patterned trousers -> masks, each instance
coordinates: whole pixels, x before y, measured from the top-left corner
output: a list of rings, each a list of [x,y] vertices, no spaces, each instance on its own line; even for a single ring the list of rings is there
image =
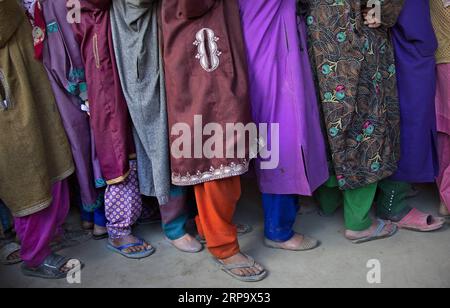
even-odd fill
[[[105,212],[108,222],[107,227],[110,239],[119,239],[131,235],[132,231],[131,228],[140,216],[142,211],[142,200],[139,188],[137,169],[137,161],[130,161],[130,174],[124,182],[117,184],[108,186],[105,193]]]

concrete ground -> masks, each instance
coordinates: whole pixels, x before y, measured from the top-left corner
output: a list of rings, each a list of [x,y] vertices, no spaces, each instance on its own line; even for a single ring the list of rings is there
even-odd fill
[[[400,231],[394,238],[360,245],[353,245],[343,237],[343,214],[339,211],[332,219],[318,216],[314,206],[306,206],[299,217],[296,227],[297,231],[306,233],[321,240],[322,246],[314,251],[298,253],[273,250],[265,248],[262,243],[263,235],[263,222],[259,196],[255,188],[247,183],[236,217],[237,222],[251,223],[254,227],[254,232],[241,238],[242,250],[253,256],[270,270],[270,275],[264,282],[253,284],[245,284],[234,280],[217,269],[213,264],[207,251],[194,255],[184,254],[175,250],[164,239],[159,225],[137,227],[137,233],[150,241],[157,249],[156,254],[147,259],[139,261],[129,260],[108,251],[105,246],[106,242],[91,241],[61,253],[79,258],[86,264],[81,276],[81,284],[71,285],[64,281],[48,281],[27,278],[21,275],[18,266],[0,267],[0,287],[178,287],[183,288],[212,287],[228,287],[232,288],[253,287],[269,288],[288,287],[304,288],[309,287],[450,287],[450,232],[447,225],[443,230],[429,234],[406,231]],[[436,214],[440,202],[434,186],[421,186],[421,194],[411,201],[411,205]],[[370,270],[367,266],[368,261],[375,259],[380,262],[381,284],[368,284],[367,275]]]

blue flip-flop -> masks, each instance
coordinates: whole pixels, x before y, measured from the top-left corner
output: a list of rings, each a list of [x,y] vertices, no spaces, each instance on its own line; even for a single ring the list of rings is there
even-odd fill
[[[154,254],[156,250],[154,247],[144,251],[139,252],[127,253],[123,251],[129,248],[143,246],[145,242],[144,240],[140,239],[138,242],[134,243],[128,244],[118,247],[113,246],[110,242],[107,246],[108,249],[125,257],[131,259],[142,259],[150,256]]]

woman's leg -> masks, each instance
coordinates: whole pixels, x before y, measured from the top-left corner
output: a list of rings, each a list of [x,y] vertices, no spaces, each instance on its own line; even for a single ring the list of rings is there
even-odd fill
[[[39,267],[52,252],[50,244],[58,234],[58,229],[64,224],[70,205],[69,189],[67,180],[53,184],[52,192],[53,200],[49,207],[37,213],[25,217],[15,218],[15,228],[22,245],[21,254],[22,259],[27,266],[32,268]]]
[[[324,216],[330,216],[335,213],[338,208],[343,205],[343,193],[338,187],[338,182],[336,176],[331,176],[327,182],[323,185],[316,191],[315,196],[319,203],[321,210],[321,214]]]
[[[438,148],[440,163],[440,174],[437,180],[438,185],[441,199],[443,203],[447,208],[448,211],[450,211],[450,135],[443,133],[438,133]]]
[[[132,227],[140,216],[142,209],[142,200],[139,189],[137,171],[137,163],[134,161],[130,162],[131,170],[130,174],[124,182],[117,184],[108,186],[105,193],[105,210],[107,221],[107,228],[109,235],[111,245],[116,248],[126,245],[135,244],[141,241],[132,235]],[[144,244],[126,248],[122,252],[127,254],[140,252],[152,249],[150,245],[144,242]]]
[[[241,186],[239,176],[210,182],[194,186],[198,210],[197,225],[200,236],[202,236],[206,239],[208,248],[210,252],[218,261],[223,267],[225,271],[239,277],[238,279],[252,279],[261,280],[266,276],[266,272],[261,265],[254,263],[245,255],[241,254],[237,236],[237,228],[232,222],[236,207],[241,195]],[[229,268],[238,265],[249,264],[248,267],[241,267],[230,270]]]
[[[297,195],[286,195],[264,194],[262,196],[265,218],[265,237],[271,241],[280,242],[285,242],[291,239],[295,234],[293,228],[295,224],[299,209],[299,200]]]
[[[160,206],[160,210],[162,219],[162,227],[165,234],[169,241],[180,251],[192,253],[200,252],[204,247],[193,237],[186,232],[186,225],[189,218],[189,215],[187,207],[187,189],[183,187],[172,186],[171,189],[169,203],[164,205]]]

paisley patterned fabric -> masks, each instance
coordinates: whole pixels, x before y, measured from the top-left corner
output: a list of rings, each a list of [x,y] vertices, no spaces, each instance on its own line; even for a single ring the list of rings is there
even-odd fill
[[[400,121],[399,104],[396,86],[396,71],[393,48],[389,32],[391,27],[395,24],[402,7],[403,1],[383,0],[381,9],[382,26],[376,30],[365,26],[362,14],[367,5],[367,1],[353,0],[308,0],[307,20],[310,42],[310,52],[318,83],[319,95],[329,142],[332,164],[341,189],[346,190],[359,188],[378,181],[391,175],[396,171],[400,155]]]

